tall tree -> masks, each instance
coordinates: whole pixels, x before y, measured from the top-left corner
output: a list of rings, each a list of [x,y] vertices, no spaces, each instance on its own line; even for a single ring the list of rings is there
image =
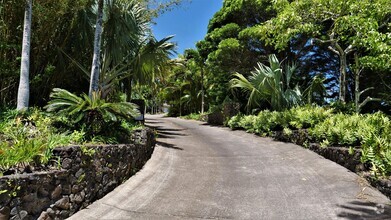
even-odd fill
[[[93,57],[91,71],[91,73],[89,91],[89,96],[92,97],[92,93],[97,91],[98,90],[99,82],[100,61],[101,41],[103,29],[103,12],[104,0],[98,0],[97,11],[97,16],[95,30],[94,42]]]
[[[21,69],[19,86],[18,90],[17,105],[17,110],[25,109],[29,107],[29,97],[30,93],[29,82],[30,57],[31,32],[32,14],[32,0],[25,0],[25,5],[24,26],[23,33],[22,56],[21,59]]]
[[[340,65],[339,72],[339,95],[338,97],[341,102],[346,102],[347,85],[348,59],[348,55],[357,50],[365,51],[367,55],[361,58],[362,64],[368,66],[374,65],[367,60],[383,63],[386,68],[390,65],[389,58],[391,51],[391,44],[389,33],[383,32],[387,27],[390,20],[391,0],[363,0],[359,1],[351,0],[310,0],[284,1],[275,1],[274,6],[277,12],[277,16],[260,25],[253,27],[252,31],[258,33],[260,38],[270,45],[274,45],[276,49],[282,50],[288,48],[291,42],[301,36],[305,36],[315,44],[326,44],[329,50],[338,56]]]
[[[274,52],[272,47],[268,47],[250,32],[246,30],[269,19],[275,14],[271,7],[272,3],[268,0],[247,1],[239,0],[224,0],[222,8],[213,16],[209,22],[207,34],[203,40],[197,43],[197,48],[201,57],[206,65],[205,72],[205,91],[210,99],[211,105],[219,105],[228,97],[233,98],[228,86],[229,80],[235,72],[244,73],[249,73],[257,63],[258,61],[267,59],[267,55]]]

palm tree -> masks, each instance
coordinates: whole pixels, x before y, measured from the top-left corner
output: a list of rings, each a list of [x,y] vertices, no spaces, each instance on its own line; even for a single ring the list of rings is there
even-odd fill
[[[171,36],[158,41],[154,38],[150,39],[147,43],[143,42],[139,45],[140,49],[136,51],[129,51],[130,54],[125,57],[126,62],[122,62],[114,66],[110,66],[106,60],[108,56],[103,56],[103,65],[100,76],[99,85],[99,89],[102,93],[102,97],[104,98],[118,89],[122,86],[127,96],[127,101],[130,101],[131,93],[132,83],[147,84],[155,83],[156,78],[162,78],[162,75],[167,67],[174,64],[170,62],[169,57],[174,48],[174,44],[168,41],[173,37]]]
[[[126,92],[128,100],[131,96],[131,92],[132,82],[145,83],[154,81],[155,77],[162,73],[166,67],[171,62],[169,58],[173,53],[175,45],[169,41],[173,38],[171,36],[158,40],[149,35],[147,12],[137,1],[131,0],[109,0],[104,1],[102,26],[104,27],[101,35],[100,54],[94,54],[94,63],[98,57],[100,63],[93,66],[92,70],[98,73],[90,73],[84,66],[60,49],[74,64],[81,69],[90,82],[90,87],[89,94],[91,97],[91,91],[100,91],[102,98],[106,98],[110,94],[121,89]]]
[[[186,49],[184,53],[187,60],[191,59],[194,60],[194,61],[200,69],[201,77],[200,82],[201,80],[201,114],[203,114],[205,109],[205,98],[204,81],[205,61],[200,55],[198,50],[192,49]]]
[[[135,51],[135,55],[129,59],[130,65],[126,80],[128,83],[126,90],[127,92],[127,97],[131,97],[131,85],[134,80],[137,83],[143,84],[147,84],[154,83],[157,78],[163,79],[165,73],[167,73],[170,66],[177,65],[177,63],[170,60],[170,56],[174,55],[175,44],[169,41],[174,37],[172,36],[168,36],[160,40],[157,40],[153,37],[151,37],[146,41],[142,43],[137,51]]]
[[[30,44],[31,34],[32,12],[32,0],[26,0],[24,21],[23,38],[22,51],[20,80],[19,84],[17,102],[17,110],[27,109],[29,105],[29,95],[30,91],[29,86],[29,78],[30,56]]]
[[[97,16],[96,23],[94,40],[93,59],[92,63],[91,74],[89,90],[89,96],[92,97],[92,93],[97,91],[98,89],[99,76],[100,60],[101,40],[103,28],[102,26],[103,20],[103,5],[104,1],[102,0],[98,0],[97,11]]]
[[[241,74],[237,73],[233,75],[237,78],[230,80],[231,88],[240,88],[249,94],[247,109],[250,110],[260,106],[260,101],[264,101],[268,102],[273,110],[281,110],[295,106],[296,106],[302,103],[302,95],[298,86],[297,85],[293,88],[290,87],[291,79],[296,68],[294,65],[286,67],[285,71],[282,70],[281,65],[276,56],[274,54],[269,56],[269,61],[270,67],[258,62],[258,66],[247,79]]]

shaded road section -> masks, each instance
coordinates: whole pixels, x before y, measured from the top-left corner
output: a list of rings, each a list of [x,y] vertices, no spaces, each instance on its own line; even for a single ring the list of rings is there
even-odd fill
[[[146,117],[146,124],[158,130],[158,144],[151,158],[141,171],[103,198],[71,217],[71,219],[296,219],[391,219],[390,201],[383,195],[369,186],[363,179],[346,169],[310,151],[293,144],[277,142],[240,131],[231,131],[226,128],[214,127],[198,122],[154,115]]]

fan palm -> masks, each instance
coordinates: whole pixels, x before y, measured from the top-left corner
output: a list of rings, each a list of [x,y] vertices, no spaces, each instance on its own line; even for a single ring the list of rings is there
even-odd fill
[[[302,104],[302,95],[298,85],[292,88],[290,86],[293,74],[296,68],[295,65],[288,65],[284,71],[282,70],[281,65],[276,56],[274,54],[269,56],[269,61],[270,67],[258,62],[258,65],[248,78],[248,79],[241,74],[238,73],[234,74],[235,78],[230,81],[231,88],[240,88],[248,94],[247,110],[250,110],[260,106],[260,102],[264,101],[268,102],[273,110],[281,110]]]

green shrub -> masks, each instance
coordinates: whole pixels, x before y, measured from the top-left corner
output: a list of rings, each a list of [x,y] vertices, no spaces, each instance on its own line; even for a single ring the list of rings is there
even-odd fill
[[[341,113],[339,113],[329,117],[312,128],[309,133],[313,137],[318,141],[321,142],[325,140],[331,145],[339,145],[346,146],[355,145],[359,145],[361,139],[358,135],[360,126],[361,126],[363,118],[362,116],[357,114],[349,116]]]
[[[239,113],[239,114],[234,116],[228,121],[227,125],[232,129],[240,129],[244,127],[241,126],[241,122],[243,119],[244,115]]]
[[[270,132],[276,130],[282,130],[283,128],[283,120],[281,120],[281,113],[279,112],[273,111],[271,112],[267,110],[263,111],[261,111],[256,118],[254,122],[254,126],[255,132],[263,135],[264,136],[268,134]]]
[[[195,120],[202,121],[206,121],[206,115],[208,114],[204,113],[205,114],[197,113],[191,113],[191,114],[184,116],[181,117],[185,119]]]
[[[249,132],[254,133],[255,131],[254,123],[257,117],[258,116],[251,115],[247,115],[245,116],[244,116],[239,124],[242,128]]]
[[[390,175],[391,173],[391,122],[390,118],[381,113],[371,114],[365,115],[365,124],[366,125],[362,124],[359,130],[359,134],[362,138],[361,142],[362,146],[362,156],[361,161],[365,163],[370,163],[373,174]]]
[[[313,127],[317,124],[324,121],[324,120],[332,115],[333,109],[326,109],[322,107],[316,106],[312,106],[309,105],[301,107],[296,107],[289,110],[290,115],[286,119],[291,127],[297,129],[306,129],[312,127]]]

